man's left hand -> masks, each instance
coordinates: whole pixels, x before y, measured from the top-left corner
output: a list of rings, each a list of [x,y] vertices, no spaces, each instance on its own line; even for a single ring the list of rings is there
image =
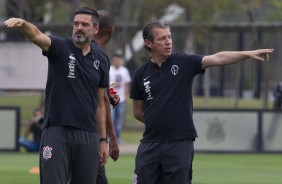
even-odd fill
[[[119,158],[119,148],[117,143],[117,139],[116,138],[112,138],[112,140],[110,137],[109,144],[109,154],[111,158],[115,161]]]

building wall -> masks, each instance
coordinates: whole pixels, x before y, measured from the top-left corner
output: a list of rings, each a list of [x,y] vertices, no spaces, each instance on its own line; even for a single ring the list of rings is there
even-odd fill
[[[1,58],[0,63],[0,89],[29,90],[41,90],[45,89],[45,87],[47,76],[47,58],[43,56],[40,48],[31,43],[25,42],[18,43],[12,42],[0,42],[0,54]]]

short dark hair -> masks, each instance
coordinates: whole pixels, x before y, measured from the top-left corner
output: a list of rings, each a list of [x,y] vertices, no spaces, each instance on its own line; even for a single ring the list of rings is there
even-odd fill
[[[114,26],[114,21],[113,17],[111,13],[105,10],[100,10],[96,11],[98,12],[100,22],[99,20],[99,32],[100,30],[102,31],[106,29],[111,28]]]
[[[96,9],[88,7],[80,7],[82,8],[78,8],[74,13],[74,17],[75,16],[78,14],[84,14],[91,15],[92,17],[92,21],[94,26],[99,25],[99,15]]]
[[[153,30],[155,28],[163,28],[163,29],[167,28],[171,29],[170,28],[169,24],[162,20],[154,20],[146,24],[144,28],[143,27],[143,31],[142,35],[144,42],[147,39],[151,41],[152,43],[154,39]],[[144,48],[148,51],[150,52],[151,50],[151,48],[150,48],[145,44],[144,43]]]

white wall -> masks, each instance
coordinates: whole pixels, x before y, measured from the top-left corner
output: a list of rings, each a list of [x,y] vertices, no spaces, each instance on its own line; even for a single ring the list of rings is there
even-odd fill
[[[47,76],[47,58],[43,56],[40,48],[31,43],[25,42],[27,43],[19,43],[15,42],[11,43],[4,42],[0,44],[0,89],[31,89],[40,90],[45,89],[46,82]]]

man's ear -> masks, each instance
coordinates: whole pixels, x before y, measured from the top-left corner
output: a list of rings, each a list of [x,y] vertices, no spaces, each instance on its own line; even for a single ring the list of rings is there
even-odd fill
[[[108,32],[108,35],[111,36],[112,36],[112,32],[113,32],[111,28]]]
[[[150,40],[146,39],[145,38],[144,43],[147,47],[151,48],[151,46],[152,42]]]
[[[94,26],[94,34],[98,34],[100,28],[99,25],[95,25],[97,26]]]

